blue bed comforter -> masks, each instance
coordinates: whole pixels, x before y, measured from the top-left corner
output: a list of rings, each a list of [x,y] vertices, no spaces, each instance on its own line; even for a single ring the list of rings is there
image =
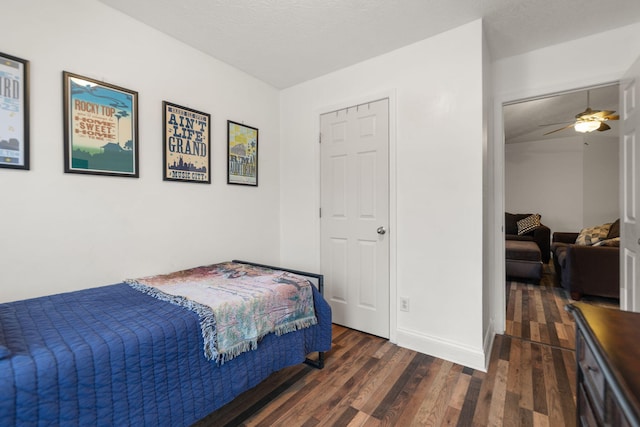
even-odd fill
[[[103,287],[9,303],[0,304],[0,425],[89,425],[122,426],[126,425],[183,426],[192,424],[283,367],[301,363],[309,352],[329,350],[331,345],[331,314],[329,306],[314,287],[314,297],[318,325],[280,336],[266,335],[259,344],[258,350],[245,353],[221,366],[204,358],[203,343],[198,316],[193,312],[146,295],[123,283]]]

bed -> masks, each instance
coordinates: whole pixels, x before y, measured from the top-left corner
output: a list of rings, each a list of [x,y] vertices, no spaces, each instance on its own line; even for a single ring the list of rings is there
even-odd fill
[[[203,350],[205,338],[201,314],[173,302],[156,298],[125,282],[112,285],[15,302],[0,304],[0,417],[3,425],[155,425],[187,426],[203,418],[282,368],[304,362],[323,367],[323,354],[331,347],[331,310],[322,296],[322,276],[293,270],[276,269],[300,276],[310,282],[316,323],[279,334],[269,333],[260,338],[255,349],[248,349],[228,358],[212,357]],[[264,265],[233,261],[259,269],[275,269]]]

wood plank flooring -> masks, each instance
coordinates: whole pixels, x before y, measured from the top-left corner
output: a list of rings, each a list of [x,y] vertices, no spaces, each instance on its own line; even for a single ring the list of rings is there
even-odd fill
[[[563,307],[569,302],[564,292],[553,285],[548,276],[539,286],[515,282],[507,283],[507,329],[505,335],[496,336],[488,369],[486,373],[396,346],[384,339],[335,325],[333,329],[333,349],[326,354],[326,365],[322,371],[303,365],[286,368],[274,374],[262,383],[196,424],[197,427],[214,426],[540,426],[575,426],[575,386],[574,323]]]
[[[531,341],[574,350],[575,332],[575,326],[571,315],[563,308],[570,302],[565,295],[565,291],[560,288],[541,286],[516,282],[508,282],[507,289],[507,308],[505,330],[505,335],[516,337]]]

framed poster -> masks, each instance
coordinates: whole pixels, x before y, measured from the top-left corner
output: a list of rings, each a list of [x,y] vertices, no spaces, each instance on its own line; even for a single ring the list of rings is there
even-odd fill
[[[29,170],[29,62],[19,58],[0,53],[0,167]]]
[[[232,121],[228,121],[228,145],[227,149],[228,157],[228,184],[234,184],[258,186],[258,129],[253,127]]]
[[[138,178],[138,129],[137,92],[64,71],[63,75],[64,101],[64,157],[65,172],[130,177]]]
[[[164,137],[163,160],[163,180],[207,183],[211,183],[210,167],[211,163],[210,152],[210,114],[204,113],[164,101],[163,102],[163,131]]]

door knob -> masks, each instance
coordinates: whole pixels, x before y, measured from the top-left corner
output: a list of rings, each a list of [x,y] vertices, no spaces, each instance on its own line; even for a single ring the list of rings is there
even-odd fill
[[[377,233],[381,235],[384,235],[386,232],[385,228],[382,226],[381,226],[377,228]]]

